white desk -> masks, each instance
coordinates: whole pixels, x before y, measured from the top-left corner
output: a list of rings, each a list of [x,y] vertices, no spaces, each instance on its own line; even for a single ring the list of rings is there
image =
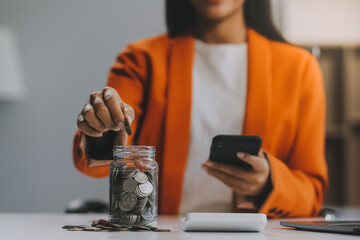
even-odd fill
[[[32,240],[73,239],[79,240],[84,239],[88,240],[97,239],[123,239],[130,240],[134,239],[143,240],[151,240],[162,239],[166,240],[189,239],[208,239],[221,240],[234,239],[239,240],[243,239],[250,240],[269,240],[274,239],[295,240],[299,239],[303,240],[322,239],[330,240],[335,239],[359,239],[359,236],[346,235],[293,230],[284,228],[279,225],[280,220],[269,220],[267,226],[263,232],[259,233],[203,233],[183,232],[178,225],[178,217],[161,216],[159,219],[159,226],[166,228],[170,228],[172,232],[87,232],[85,231],[73,232],[62,229],[62,225],[90,225],[92,220],[103,218],[107,220],[107,215],[101,214],[16,214],[0,213],[0,239]]]

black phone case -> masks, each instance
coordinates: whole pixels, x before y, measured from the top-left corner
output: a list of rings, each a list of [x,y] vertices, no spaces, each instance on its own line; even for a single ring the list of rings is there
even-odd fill
[[[235,135],[218,135],[213,138],[211,147],[210,156],[210,160],[222,163],[230,164],[242,167],[242,168],[251,169],[252,167],[251,165],[239,159],[236,155],[237,152],[244,152],[253,155],[257,156],[261,148],[262,140],[259,136]]]

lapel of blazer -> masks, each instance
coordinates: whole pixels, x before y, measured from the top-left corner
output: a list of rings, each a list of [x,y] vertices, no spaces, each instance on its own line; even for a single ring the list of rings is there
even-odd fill
[[[271,53],[269,44],[269,40],[260,35],[250,28],[248,31],[248,77],[247,94],[245,116],[243,132],[244,135],[257,135],[261,137],[263,141],[263,147],[267,147],[270,142],[268,140],[267,131],[271,123],[269,122],[270,118],[271,94]]]
[[[161,186],[162,192],[160,198],[160,209],[161,213],[174,214],[178,213],[181,199],[183,180],[186,164],[190,132],[191,113],[192,77],[192,72],[194,45],[194,39],[191,37],[179,37],[171,40],[169,56],[169,63],[167,101],[165,127],[165,142],[162,169],[160,169],[162,179]]]

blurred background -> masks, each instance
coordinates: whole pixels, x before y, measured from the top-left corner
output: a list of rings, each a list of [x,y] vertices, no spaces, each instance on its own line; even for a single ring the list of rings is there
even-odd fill
[[[63,212],[67,204],[74,199],[97,199],[108,201],[108,179],[97,180],[84,176],[75,169],[72,162],[72,140],[76,127],[76,117],[87,100],[90,93],[99,90],[104,86],[109,68],[113,62],[117,53],[129,42],[145,37],[159,34],[165,31],[164,0],[147,1],[143,0],[108,0],[104,1],[94,0],[0,0],[0,212]],[[324,203],[331,205],[360,206],[360,97],[358,93],[360,89],[360,0],[272,0],[275,23],[289,41],[310,50],[318,59],[323,70],[327,99],[327,146],[326,153],[329,166],[330,186]]]

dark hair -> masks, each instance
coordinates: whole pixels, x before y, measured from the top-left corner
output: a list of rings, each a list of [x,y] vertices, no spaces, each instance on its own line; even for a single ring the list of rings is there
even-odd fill
[[[271,5],[269,0],[245,0],[243,8],[244,10],[244,18],[246,26],[251,28],[258,32],[258,33],[271,40],[282,42],[287,42],[284,38],[274,25],[271,12]],[[190,30],[194,23],[196,13],[194,7],[191,5],[190,0],[166,0],[166,22],[168,34],[171,38],[185,34]]]

